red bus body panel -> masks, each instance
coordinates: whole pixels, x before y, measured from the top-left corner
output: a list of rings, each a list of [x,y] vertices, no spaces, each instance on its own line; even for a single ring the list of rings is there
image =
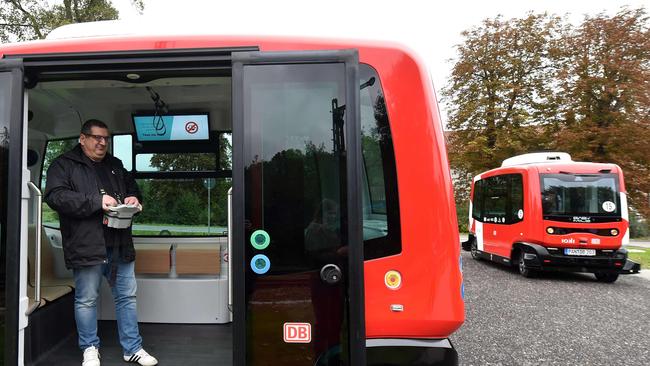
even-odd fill
[[[382,85],[393,138],[397,170],[402,238],[402,252],[398,255],[367,261],[365,265],[365,300],[366,334],[368,338],[402,337],[409,338],[446,338],[464,323],[464,302],[461,294],[462,276],[459,266],[460,248],[452,184],[441,122],[434,90],[427,71],[419,59],[400,45],[363,41],[241,36],[151,36],[147,37],[101,37],[81,39],[36,41],[0,46],[0,54],[5,55],[182,49],[257,47],[262,51],[295,51],[357,48],[360,62],[370,65],[377,71]],[[388,289],[384,282],[384,276],[388,270],[398,270],[402,275],[402,286],[397,290]],[[390,311],[393,304],[403,305],[403,312]]]

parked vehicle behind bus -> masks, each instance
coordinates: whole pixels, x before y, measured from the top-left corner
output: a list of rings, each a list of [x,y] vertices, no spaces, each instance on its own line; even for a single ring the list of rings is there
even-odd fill
[[[82,122],[92,118],[107,122],[112,135],[109,149],[135,178],[143,194],[143,211],[133,221],[139,317],[146,346],[163,364],[279,365],[428,365],[457,364],[457,355],[448,338],[464,321],[459,243],[451,180],[436,99],[426,70],[414,54],[398,45],[369,42],[270,37],[180,36],[118,36],[84,37],[72,28],[73,37],[31,42],[0,45],[0,130],[2,134],[0,174],[3,259],[7,257],[4,344],[6,365],[78,365],[81,355],[75,344],[72,311],[74,285],[62,257],[62,239],[57,216],[39,201],[50,161],[76,144]],[[105,286],[99,306],[102,364],[119,354],[109,289]]]
[[[626,263],[627,251],[621,246],[629,241],[629,225],[627,201],[622,171],[616,164],[573,162],[569,154],[552,152],[524,154],[504,160],[502,166],[476,176],[472,183],[469,221],[470,227],[469,241],[463,243],[464,249],[470,250],[474,259],[486,259],[516,267],[523,276],[529,277],[542,270],[551,270],[594,273],[597,280],[604,282],[615,282]]]

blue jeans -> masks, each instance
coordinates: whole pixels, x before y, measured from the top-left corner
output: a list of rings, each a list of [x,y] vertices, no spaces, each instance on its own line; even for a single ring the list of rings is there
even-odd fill
[[[91,346],[99,348],[100,342],[97,332],[97,302],[102,277],[108,277],[110,272],[111,247],[107,250],[108,263],[85,267],[76,268],[73,270],[75,283],[75,317],[79,339],[79,346],[82,351]],[[117,268],[117,275],[112,291],[115,307],[120,343],[123,349],[124,355],[132,355],[141,349],[142,340],[139,332],[137,319],[136,296],[137,285],[134,273],[135,262],[125,263],[119,262]]]

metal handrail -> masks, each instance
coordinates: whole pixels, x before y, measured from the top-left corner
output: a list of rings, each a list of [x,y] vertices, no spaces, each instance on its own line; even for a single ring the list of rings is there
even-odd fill
[[[40,306],[41,298],[41,253],[42,231],[42,194],[39,188],[33,183],[30,180],[27,184],[29,188],[34,194],[36,198],[35,202],[36,206],[34,211],[36,215],[35,238],[36,238],[35,247],[35,298],[35,302],[26,310],[26,315],[30,315],[32,313]]]
[[[228,191],[228,218],[227,222],[228,228],[227,241],[228,249],[228,261],[229,259],[228,268],[228,308],[230,315],[230,321],[234,320],[233,319],[232,293],[233,289],[232,270],[232,210],[232,186]]]

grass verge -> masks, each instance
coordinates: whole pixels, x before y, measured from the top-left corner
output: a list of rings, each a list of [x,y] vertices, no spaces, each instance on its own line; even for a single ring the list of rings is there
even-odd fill
[[[642,269],[650,269],[650,249],[646,248],[631,246],[626,246],[626,249],[628,249],[628,255],[629,259],[641,264]],[[641,252],[635,252],[639,250]],[[635,251],[630,251],[630,249],[633,250]]]

